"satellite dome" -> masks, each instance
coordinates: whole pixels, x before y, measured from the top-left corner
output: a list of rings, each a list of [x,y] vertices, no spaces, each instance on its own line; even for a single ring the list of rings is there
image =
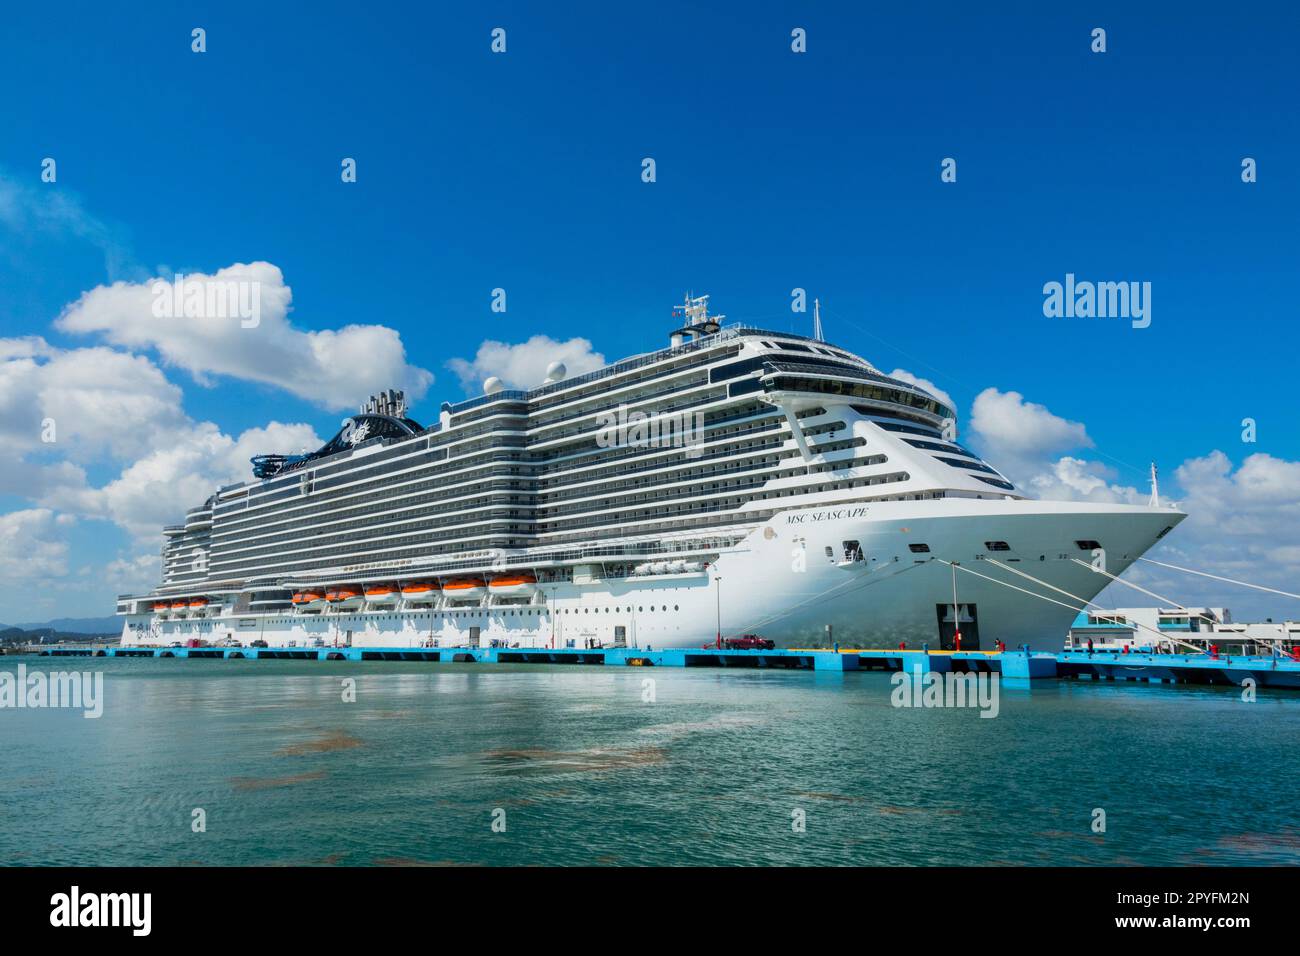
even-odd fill
[[[563,362],[556,361],[548,364],[546,375],[546,382],[557,382],[565,378],[567,374],[567,369]]]
[[[498,376],[491,376],[483,381],[483,389],[484,393],[490,395],[499,392],[503,389],[503,382]]]

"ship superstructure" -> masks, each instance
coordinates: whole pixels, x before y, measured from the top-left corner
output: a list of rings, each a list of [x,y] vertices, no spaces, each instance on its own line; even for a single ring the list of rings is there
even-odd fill
[[[1084,566],[1100,549],[1117,575],[1184,516],[1171,508],[1028,501],[1007,478],[957,441],[954,411],[914,384],[884,375],[863,358],[819,339],[724,323],[708,311],[708,296],[686,297],[668,347],[572,377],[556,362],[536,388],[515,391],[490,378],[478,398],[442,405],[437,421],[427,427],[410,417],[399,391],[374,396],[315,454],[257,456],[252,480],[223,487],[164,532],[163,581],[152,593],[119,598],[126,644],[193,640],[398,646],[500,643],[523,646],[690,645],[755,630],[786,644],[819,639],[829,624],[837,641],[867,645],[950,645],[959,630],[966,648],[993,641],[1057,644],[1075,612],[984,579],[1016,564],[1043,583],[1088,600],[1108,581]],[[981,570],[959,581],[953,565]]]

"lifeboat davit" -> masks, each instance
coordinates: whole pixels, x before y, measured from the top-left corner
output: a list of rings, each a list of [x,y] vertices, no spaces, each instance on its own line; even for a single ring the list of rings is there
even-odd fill
[[[501,575],[492,579],[489,584],[490,594],[507,597],[532,595],[537,589],[537,580],[535,575],[529,572]]]
[[[374,606],[392,606],[398,599],[401,593],[393,585],[385,584],[373,584],[365,587],[365,598],[367,603]]]
[[[363,593],[359,587],[348,585],[341,585],[328,588],[326,594],[326,600],[332,608],[341,609],[355,608],[360,606],[364,599]]]
[[[308,589],[301,592],[294,593],[292,599],[293,605],[301,611],[320,611],[326,606],[325,594],[317,590]]]
[[[438,598],[440,589],[436,582],[424,581],[405,582],[401,587],[401,595],[409,604],[424,604],[431,603]]]
[[[443,584],[442,589],[445,596],[450,600],[460,601],[465,600],[476,600],[481,598],[486,590],[486,583],[483,578],[470,578],[454,579]]]

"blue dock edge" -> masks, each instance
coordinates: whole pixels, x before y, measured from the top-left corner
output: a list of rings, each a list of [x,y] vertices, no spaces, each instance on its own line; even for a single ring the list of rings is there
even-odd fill
[[[863,670],[998,673],[1006,680],[1015,682],[1060,679],[1128,680],[1156,683],[1241,684],[1248,679],[1260,687],[1300,688],[1300,661],[1290,657],[1230,656],[1212,657],[1206,654],[1161,654],[1065,651],[1059,653],[1018,651],[836,650],[814,649],[730,650],[711,648],[632,648],[560,649],[488,647],[380,647],[168,647],[114,646],[105,648],[53,648],[39,652],[42,656],[79,657],[87,656],[216,659],[349,661],[406,661],[485,664],[500,663],[662,667],[699,667],[789,669],[840,672]]]

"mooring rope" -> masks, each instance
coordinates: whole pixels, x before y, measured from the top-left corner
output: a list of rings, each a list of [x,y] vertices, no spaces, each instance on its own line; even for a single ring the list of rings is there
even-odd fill
[[[1104,613],[1114,613],[1107,609],[1091,601],[1065,591],[1035,577],[1019,569],[1013,568],[995,559],[985,557],[984,560],[1013,573],[1024,577],[1041,585],[1082,602],[1086,605]],[[1184,645],[1200,653],[1201,649],[1190,643],[1166,634],[1135,621],[1128,621],[1135,627],[1156,635],[1163,642],[1168,641],[1172,649],[1175,643]],[[1075,561],[1093,570],[1098,570],[1093,565]]]
[[[1300,594],[1284,591],[1216,575],[1210,573],[1182,567],[1150,559],[1138,557],[1139,560],[1187,573],[1209,578],[1219,581],[1238,585],[1258,590],[1299,599]]]

